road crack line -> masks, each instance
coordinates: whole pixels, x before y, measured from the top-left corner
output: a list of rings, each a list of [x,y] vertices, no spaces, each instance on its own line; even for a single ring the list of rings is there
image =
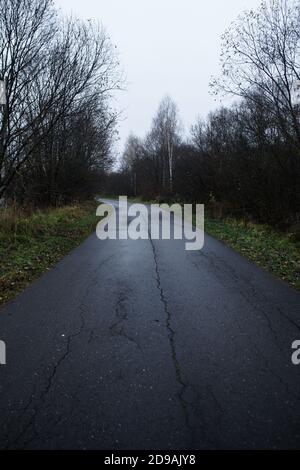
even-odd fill
[[[125,327],[123,326],[123,322],[127,321],[128,315],[125,305],[124,305],[127,299],[126,292],[120,292],[115,306],[115,312],[117,319],[110,327],[110,330],[112,334],[123,337],[129,341],[135,344],[138,349],[141,349],[140,345],[136,339],[131,336],[125,331]]]
[[[31,430],[33,436],[24,441],[21,448],[25,448],[27,444],[31,442],[39,437],[36,431],[36,420],[40,409],[41,403],[45,404],[46,398],[52,387],[59,368],[67,358],[71,352],[71,344],[73,340],[81,335],[85,328],[86,321],[85,320],[85,300],[94,286],[97,285],[99,267],[94,270],[94,274],[90,283],[78,307],[79,310],[80,324],[76,332],[72,334],[68,335],[64,353],[58,358],[46,380],[46,384],[39,395],[33,407],[33,402],[32,393],[27,405],[20,410],[22,416],[28,411],[32,411],[32,415],[28,421],[24,424],[23,428],[14,439],[10,440],[8,435],[6,447],[8,449],[18,444],[22,438],[26,435],[27,431]]]
[[[176,350],[175,341],[175,336],[176,334],[171,325],[171,313],[168,306],[168,303],[161,284],[161,279],[159,271],[157,253],[152,239],[149,232],[149,238],[152,248],[155,266],[156,278],[156,283],[160,296],[160,300],[163,306],[166,317],[166,327],[168,332],[168,336],[170,345],[172,361],[175,369],[176,380],[180,387],[180,390],[177,395],[182,408],[187,428],[188,428],[191,433],[191,440],[193,440],[194,429],[190,422],[188,407],[188,403],[185,399],[184,396],[186,389],[188,386],[184,381],[181,370]]]

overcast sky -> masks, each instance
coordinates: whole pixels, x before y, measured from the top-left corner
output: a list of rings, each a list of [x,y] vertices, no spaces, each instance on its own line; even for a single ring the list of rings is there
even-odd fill
[[[150,127],[152,118],[162,97],[166,94],[170,94],[178,106],[186,133],[198,115],[204,117],[218,105],[209,94],[209,81],[211,76],[219,71],[220,39],[223,32],[242,11],[258,6],[261,0],[56,0],[57,5],[64,11],[86,19],[99,19],[107,30],[118,50],[122,66],[127,78],[127,90],[117,94],[119,108],[125,111],[119,128],[121,140],[118,149],[122,151],[125,140],[131,131],[142,138]]]

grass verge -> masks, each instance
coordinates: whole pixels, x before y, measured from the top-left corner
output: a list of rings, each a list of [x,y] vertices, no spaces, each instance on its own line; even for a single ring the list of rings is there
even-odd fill
[[[287,234],[280,232],[269,226],[245,222],[230,218],[221,220],[217,219],[213,219],[207,216],[205,219],[205,231],[211,235],[223,241],[231,247],[277,277],[287,282],[296,289],[300,291],[300,242],[295,240],[292,233]]]
[[[27,215],[16,209],[0,209],[0,305],[11,299],[22,290],[33,280],[37,278],[70,251],[81,243],[93,230],[97,224],[96,211],[97,204],[93,202],[86,202],[80,204],[58,208],[37,211],[31,214]]]

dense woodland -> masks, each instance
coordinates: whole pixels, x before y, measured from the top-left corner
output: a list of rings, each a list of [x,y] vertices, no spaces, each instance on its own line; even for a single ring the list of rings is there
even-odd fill
[[[257,11],[246,12],[233,23],[222,37],[221,72],[220,77],[211,79],[211,92],[217,95],[230,94],[236,97],[235,104],[230,107],[222,107],[209,115],[206,120],[199,119],[192,127],[187,138],[182,133],[177,106],[168,95],[162,100],[149,132],[144,140],[132,135],[128,139],[119,171],[110,175],[107,182],[107,192],[183,201],[196,201],[209,204],[218,216],[232,215],[270,223],[280,226],[288,226],[300,220],[300,108],[297,93],[300,77],[300,1],[270,0],[263,3]]]
[[[203,120],[198,119],[188,133],[184,132],[177,107],[171,97],[167,96],[162,99],[149,131],[144,139],[130,134],[117,172],[112,170],[116,158],[113,150],[116,137],[118,116],[111,104],[111,93],[123,86],[122,76],[114,47],[104,29],[96,22],[63,17],[55,8],[52,0],[0,0],[0,78],[6,85],[5,104],[1,105],[0,138],[0,204],[13,203],[36,206],[61,205],[102,192],[168,200],[193,201],[209,204],[220,216],[230,214],[286,227],[300,220],[300,103],[297,89],[300,83],[300,2],[292,0],[268,0],[263,2],[258,10],[243,13],[222,36],[221,74],[211,80],[210,90],[218,98],[224,94],[236,97],[232,106],[219,108]]]
[[[53,0],[0,0],[0,79],[6,83],[5,103],[1,107],[0,150],[0,198],[4,204],[12,201],[16,204],[38,206],[59,205],[94,194],[105,171],[109,169],[113,160],[112,145],[115,137],[117,116],[111,106],[111,92],[121,86],[122,79],[114,46],[102,26],[94,21],[84,22],[73,17],[65,18],[55,9]]]

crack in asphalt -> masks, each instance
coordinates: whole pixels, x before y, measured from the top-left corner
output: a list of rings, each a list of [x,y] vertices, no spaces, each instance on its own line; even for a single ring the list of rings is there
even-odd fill
[[[190,431],[190,443],[189,448],[193,448],[194,444],[195,434],[197,430],[200,430],[204,439],[209,445],[214,446],[215,442],[210,437],[207,432],[203,411],[198,406],[197,411],[201,418],[201,424],[193,425],[191,422],[189,410],[189,402],[184,397],[188,387],[194,388],[192,385],[184,381],[176,350],[175,341],[176,332],[173,329],[171,325],[171,313],[169,309],[168,302],[161,283],[161,279],[158,262],[158,258],[154,243],[149,232],[149,238],[152,248],[155,267],[157,288],[160,294],[160,300],[163,305],[166,316],[166,327],[168,331],[168,335],[170,344],[172,361],[174,365],[176,379],[181,389],[177,395],[184,414],[185,421],[187,429]],[[196,402],[199,404],[199,397]],[[192,403],[191,407],[194,407]]]
[[[94,274],[78,307],[80,319],[80,325],[76,332],[67,336],[66,346],[63,354],[58,358],[46,380],[46,384],[36,400],[35,406],[31,407],[34,401],[34,394],[32,393],[29,398],[28,402],[25,407],[21,408],[21,417],[25,415],[27,411],[31,409],[33,413],[28,422],[23,427],[19,434],[15,438],[11,440],[8,432],[5,448],[8,449],[18,444],[29,429],[34,434],[29,439],[23,442],[22,448],[24,449],[28,443],[34,441],[38,436],[36,429],[36,420],[41,404],[45,404],[47,395],[48,395],[52,387],[59,368],[67,358],[71,352],[71,344],[73,340],[81,335],[85,328],[85,301],[91,290],[98,282],[98,276],[99,266],[94,270]],[[100,267],[102,269],[102,263]]]
[[[201,252],[200,256],[208,260],[212,268],[214,268],[214,272],[219,281],[221,282],[224,287],[228,287],[227,286],[224,281],[224,273],[226,272],[229,278],[240,284],[246,284],[238,290],[238,292],[250,306],[259,311],[263,316],[268,325],[270,331],[274,339],[274,342],[281,353],[285,353],[284,352],[280,344],[279,339],[277,332],[273,326],[272,322],[269,316],[265,310],[261,305],[258,305],[253,302],[253,297],[259,301],[269,302],[265,297],[260,295],[255,288],[250,282],[245,283],[245,281],[240,278],[230,266],[221,259],[216,256],[215,254],[211,253],[208,255]],[[277,306],[273,306],[273,308],[279,310],[283,317],[299,329],[300,329],[299,325],[298,325],[286,315],[282,312],[281,312]],[[222,268],[217,265],[216,261],[222,263]],[[199,269],[198,263],[193,262],[194,266]],[[250,289],[252,295],[247,294],[247,289]],[[218,275],[220,271],[221,275]]]
[[[71,351],[71,343],[73,339],[81,335],[85,328],[86,323],[85,318],[85,312],[86,308],[85,301],[93,287],[98,284],[98,275],[99,267],[97,267],[92,278],[92,280],[89,284],[87,289],[78,307],[79,311],[80,321],[80,325],[78,329],[75,333],[68,335],[66,345],[66,349],[65,351],[53,367],[52,373],[48,376],[47,383],[45,388],[40,395],[40,400],[44,401],[51,388],[58,369],[68,356]]]
[[[53,430],[46,433],[46,435],[42,435],[44,439],[45,437],[54,439],[53,438],[59,435],[59,434],[54,431],[66,418],[65,414],[59,414],[55,420],[52,425]],[[28,437],[28,439],[23,442],[23,444],[22,448],[24,449],[33,442],[36,441],[41,441],[42,437],[41,435],[37,433],[35,429],[33,430],[33,435]],[[73,399],[71,402],[71,408],[69,412],[71,416],[75,410],[75,406],[74,401]]]
[[[18,442],[21,437],[23,436],[27,429],[31,424],[32,418],[31,418],[28,424],[23,427],[23,428],[17,436],[16,438],[11,441],[10,438],[10,429],[13,424],[10,420],[10,422],[6,422],[6,424],[8,428],[7,432],[5,433],[6,443],[4,447],[7,451],[10,447],[10,446]],[[13,411],[19,412],[18,417],[18,419],[23,418],[23,417],[30,408],[33,402],[34,398],[34,393],[31,393],[27,402],[24,407],[16,408],[11,408],[10,411],[15,412]],[[35,390],[35,385],[34,388]]]
[[[72,350],[71,346],[74,339],[81,336],[86,327],[86,321],[85,316],[86,308],[85,301],[91,291],[98,283],[99,265],[94,271],[92,278],[87,287],[86,292],[80,302],[78,308],[80,319],[80,324],[77,331],[67,336],[64,351],[60,356],[52,367],[52,369],[46,380],[46,384],[37,398],[34,399],[34,393],[31,394],[27,403],[24,407],[16,409],[16,410],[21,412],[18,418],[25,416],[28,411],[32,412],[30,418],[23,426],[20,432],[12,440],[9,436],[10,432],[9,430],[6,436],[7,440],[5,447],[7,449],[16,447],[29,430],[31,431],[32,435],[22,442],[22,446],[18,447],[24,449],[31,442],[39,438],[39,436],[36,430],[36,420],[40,411],[41,404],[45,406],[47,396],[54,384],[57,373],[61,366],[66,361]],[[121,292],[116,305],[116,312],[117,316],[121,317],[111,328],[113,331],[122,322],[127,318],[127,314],[123,315],[121,311],[123,303],[128,297],[124,298]],[[139,349],[141,345],[132,337],[127,334],[122,327],[122,329],[117,331],[117,334],[124,337],[129,341],[134,343]],[[87,342],[90,343],[95,335],[91,328]],[[103,262],[100,267],[100,270],[103,266]]]
[[[270,302],[261,290],[259,293],[250,281],[247,282],[243,280],[244,284],[251,288],[250,289],[253,296],[260,300],[265,302],[270,303]],[[241,278],[237,276],[233,268],[232,268],[222,259],[214,255],[214,256],[217,260],[223,264],[223,266],[227,272],[231,277],[237,281],[241,281]],[[300,325],[286,314],[283,312],[281,308],[277,305],[272,305],[273,308],[277,310],[280,314],[296,328],[300,331]],[[264,313],[267,317],[267,315],[263,310],[262,313]],[[216,267],[220,270],[217,266]]]
[[[268,360],[257,346],[255,342],[253,340],[251,335],[246,334],[255,351],[258,356],[262,358],[264,365],[264,370],[268,372],[285,388],[287,393],[292,397],[294,398],[296,402],[300,402],[300,397],[291,390],[289,384],[285,382],[283,378],[278,374],[274,371],[272,367],[270,367],[269,362]],[[240,331],[244,334],[245,334],[244,330],[240,324],[240,323],[236,315],[234,315],[235,321]]]
[[[71,342],[73,339],[81,334],[84,328],[84,322],[85,321],[81,320],[81,324],[79,330],[75,333],[68,336],[66,344],[66,351],[62,354],[53,367],[51,374],[48,376],[45,387],[40,394],[36,405],[32,409],[33,413],[29,421],[24,426],[20,433],[11,441],[8,441],[6,448],[8,449],[15,445],[19,442],[30,428],[33,433],[35,435],[28,440],[23,442],[22,448],[24,449],[28,443],[33,441],[38,435],[36,431],[36,420],[39,410],[40,406],[40,402],[45,403],[46,396],[47,396],[53,384],[57,371],[61,365],[69,355],[71,350]],[[33,403],[33,399],[34,398],[30,397],[29,401],[22,414],[22,416],[30,409],[30,405]],[[82,319],[82,313],[81,316]]]
[[[123,337],[130,342],[136,345],[137,349],[141,349],[139,342],[133,337],[126,333],[125,328],[123,324],[128,318],[128,314],[125,303],[128,299],[127,294],[131,292],[131,289],[126,289],[126,292],[122,291],[118,293],[118,298],[115,305],[115,313],[118,320],[113,323],[110,327],[111,334]]]
[[[167,300],[162,287],[158,264],[158,259],[154,243],[149,232],[149,240],[151,244],[152,248],[154,261],[155,265],[156,279],[156,284],[160,295],[160,299],[163,306],[166,317],[166,327],[168,332],[168,336],[170,345],[172,361],[175,369],[176,380],[180,387],[180,390],[177,395],[184,414],[185,422],[187,427],[191,433],[191,442],[193,442],[193,438],[194,428],[191,424],[190,421],[188,409],[188,403],[184,397],[185,392],[188,385],[183,379],[180,364],[177,355],[175,343],[175,332],[172,328],[171,323],[171,313],[169,309]]]

